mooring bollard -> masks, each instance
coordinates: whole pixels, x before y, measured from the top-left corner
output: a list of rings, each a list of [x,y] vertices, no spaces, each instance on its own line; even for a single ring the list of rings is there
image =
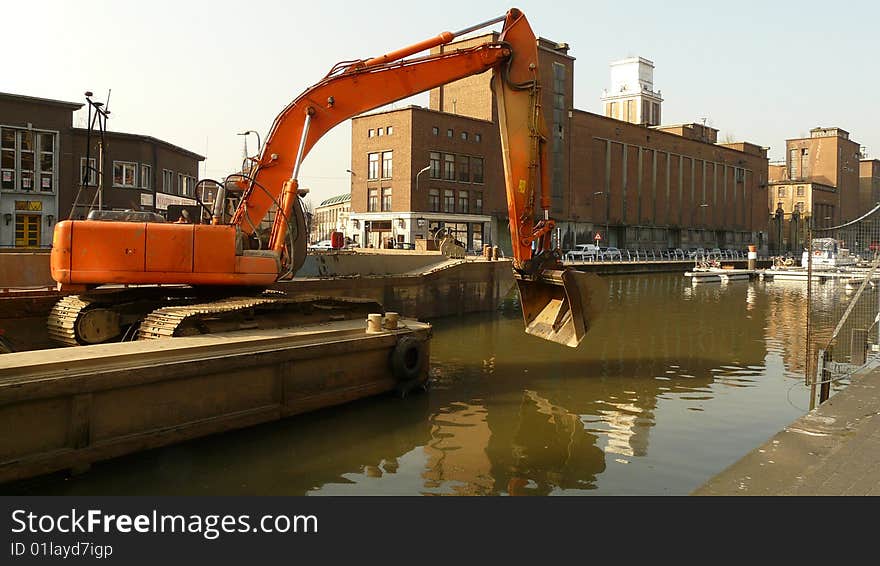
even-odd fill
[[[383,333],[382,325],[382,321],[383,317],[382,314],[368,314],[367,320],[367,324],[366,333],[368,334]]]
[[[399,314],[395,312],[387,312],[385,316],[385,330],[395,330],[398,328]]]
[[[754,245],[748,245],[748,259],[747,268],[750,270],[756,270],[757,251],[757,247]]]
[[[494,260],[498,260],[499,258],[499,247],[495,245],[492,249],[492,259]]]

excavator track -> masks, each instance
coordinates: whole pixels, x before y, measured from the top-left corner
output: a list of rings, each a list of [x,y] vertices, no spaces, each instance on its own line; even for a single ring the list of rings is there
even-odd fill
[[[53,306],[48,319],[48,334],[51,339],[61,344],[76,346],[80,344],[77,339],[77,322],[82,312],[86,310],[92,302],[84,299],[76,295],[71,295],[62,298]]]
[[[365,317],[371,312],[382,312],[381,306],[371,300],[350,298],[342,299],[312,296],[291,298],[281,293],[268,293],[258,297],[233,297],[201,304],[164,307],[151,312],[141,321],[137,336],[137,340],[145,340],[218,333],[239,330],[273,328],[348,319],[357,316]]]
[[[250,296],[206,296],[190,291],[168,296],[152,290],[150,295],[128,290],[122,293],[87,296],[72,295],[62,298],[53,307],[47,323],[50,338],[61,344],[71,346],[93,344],[114,341],[145,340],[226,332],[240,330],[288,327],[361,317],[371,313],[384,312],[381,305],[369,299],[353,298],[335,298],[309,295],[292,297],[283,292],[270,290]]]

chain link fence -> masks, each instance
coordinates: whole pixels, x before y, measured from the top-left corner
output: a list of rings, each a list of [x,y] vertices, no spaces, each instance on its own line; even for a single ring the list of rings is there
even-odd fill
[[[805,380],[811,391],[811,409],[823,402],[836,390],[845,386],[852,375],[878,361],[880,346],[880,258],[880,204],[860,218],[839,226],[811,229],[802,253],[801,266],[806,269],[807,291],[807,358]]]

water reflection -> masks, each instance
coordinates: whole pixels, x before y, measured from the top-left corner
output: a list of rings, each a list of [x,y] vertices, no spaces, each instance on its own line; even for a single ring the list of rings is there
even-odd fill
[[[87,474],[67,481],[55,476],[16,485],[12,491],[32,493],[85,493],[432,494],[687,493],[800,415],[806,403],[790,404],[787,397],[803,366],[805,300],[795,289],[754,282],[694,285],[680,275],[609,278],[610,305],[578,349],[564,348],[524,334],[517,305],[511,303],[504,312],[436,320],[432,348],[432,391],[406,400],[380,397],[321,412],[103,463]]]

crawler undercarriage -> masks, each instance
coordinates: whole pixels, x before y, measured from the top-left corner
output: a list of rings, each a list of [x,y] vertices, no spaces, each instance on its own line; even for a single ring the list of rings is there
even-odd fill
[[[283,292],[258,290],[244,294],[240,288],[227,293],[214,289],[206,291],[189,287],[157,287],[99,288],[84,294],[66,296],[54,305],[48,319],[48,332],[53,341],[66,345],[85,345],[119,341],[145,340],[181,336],[189,336],[241,330],[292,327],[300,325],[358,318],[366,319],[367,314],[384,312],[380,304],[368,299],[309,296],[290,296]]]

